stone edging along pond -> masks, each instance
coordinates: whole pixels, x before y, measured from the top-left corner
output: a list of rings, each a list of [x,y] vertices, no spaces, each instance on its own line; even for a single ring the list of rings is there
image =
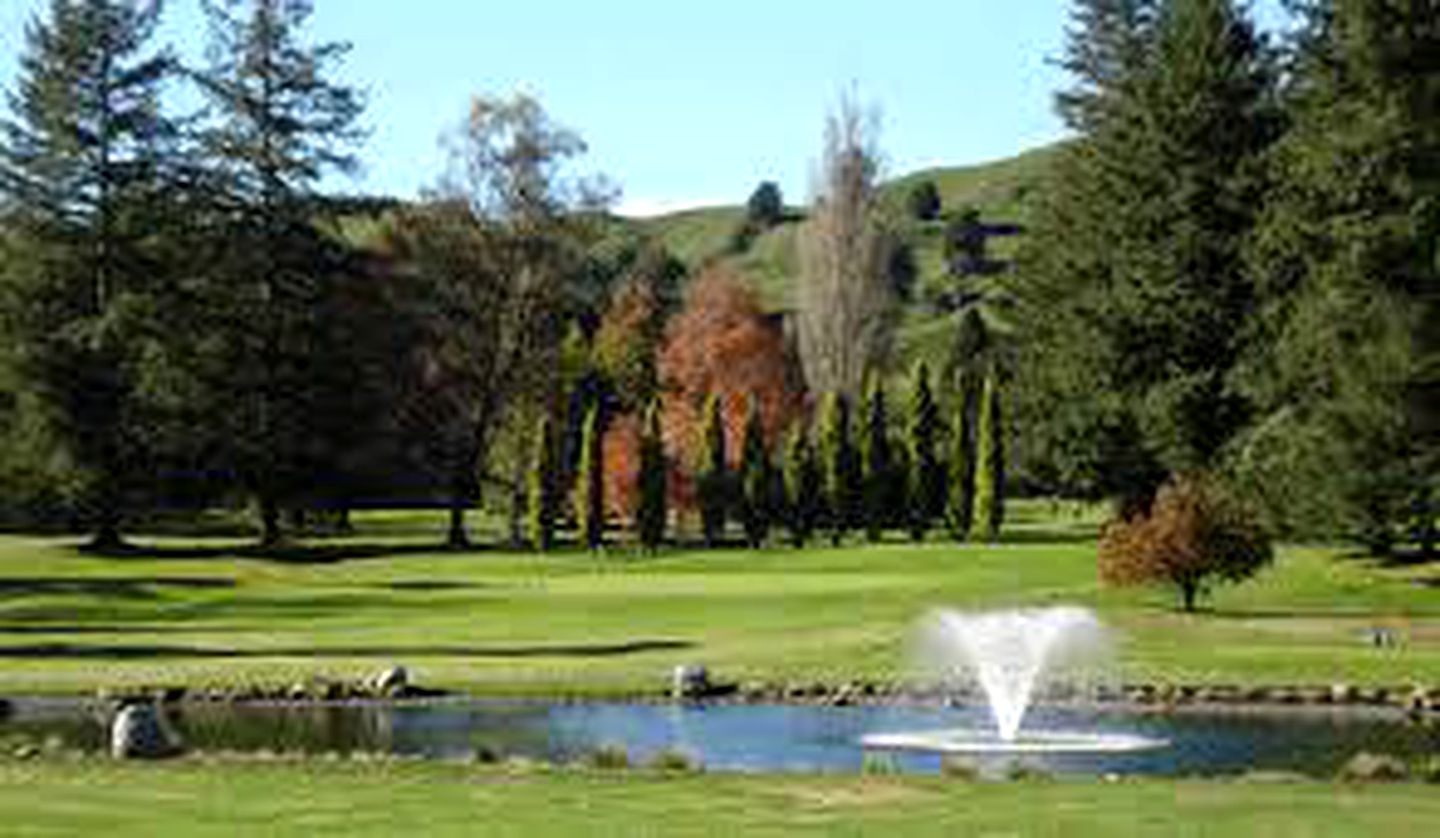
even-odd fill
[[[141,702],[184,703],[319,703],[323,702],[509,698],[570,703],[696,701],[737,704],[784,704],[838,706],[889,704],[957,704],[980,700],[978,692],[877,681],[704,683],[683,692],[671,689],[597,694],[583,691],[523,694],[458,693],[411,684],[402,666],[359,681],[320,679],[287,685],[188,688],[174,686],[101,689],[94,698],[117,704]],[[1184,708],[1347,708],[1402,712],[1415,719],[1440,719],[1440,685],[1363,686],[1340,683],[1328,686],[1141,683],[1087,690],[1053,690],[1040,696],[1039,701],[1125,706],[1161,711]]]

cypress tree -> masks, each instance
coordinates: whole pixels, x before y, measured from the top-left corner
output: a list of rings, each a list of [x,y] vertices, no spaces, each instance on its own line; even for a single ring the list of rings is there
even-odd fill
[[[35,17],[27,28],[16,88],[9,98],[11,117],[0,123],[0,199],[17,249],[6,255],[9,292],[7,343],[13,342],[25,384],[44,403],[46,417],[87,480],[88,505],[95,509],[93,550],[119,549],[125,501],[151,429],[144,419],[139,367],[153,366],[168,325],[143,322],[156,303],[156,281],[165,271],[159,247],[164,174],[175,131],[161,113],[162,90],[172,63],[150,45],[159,16],[159,4],[104,0],[81,3],[53,0],[47,18]]]
[[[969,537],[974,517],[975,491],[975,433],[974,429],[975,403],[972,390],[967,387],[956,395],[951,429],[947,484],[948,496],[947,519],[954,539],[962,541]]]
[[[850,405],[847,396],[837,393],[826,395],[822,411],[822,421],[820,447],[824,482],[824,494],[827,520],[833,544],[839,545],[846,533],[859,525],[862,512],[862,477],[858,455],[852,438]]]
[[[752,549],[763,546],[771,525],[774,485],[771,465],[758,398],[751,398],[749,405],[742,445],[742,457],[740,465],[741,501],[741,516],[748,544]]]
[[[653,400],[646,411],[645,424],[640,445],[640,469],[638,477],[639,507],[636,514],[636,528],[642,547],[652,553],[657,551],[664,541],[667,519],[667,465],[661,425],[659,402]]]
[[[534,443],[534,452],[529,479],[529,500],[528,504],[530,537],[533,548],[544,553],[553,547],[558,480],[558,468],[551,419],[547,414],[541,419]]]
[[[985,381],[980,405],[979,428],[977,444],[977,464],[974,478],[975,484],[974,515],[971,534],[972,540],[994,543],[998,540],[1004,515],[1005,455],[1003,415],[997,377],[992,373]]]
[[[861,436],[862,460],[864,464],[863,487],[864,518],[867,537],[871,542],[879,541],[886,526],[895,517],[895,462],[891,450],[887,405],[883,388],[877,380],[867,390],[864,408],[864,425]]]
[[[786,504],[792,541],[797,548],[805,546],[823,514],[823,476],[820,464],[806,428],[803,424],[798,424],[790,433],[785,461],[785,484]]]
[[[726,447],[726,433],[722,397],[718,394],[711,394],[705,401],[699,470],[697,485],[704,538],[707,547],[716,547],[723,539],[731,492],[731,484]]]
[[[601,407],[597,404],[588,409],[582,435],[582,447],[578,478],[575,490],[574,505],[577,524],[584,543],[591,552],[599,551],[604,545],[605,508],[603,471],[604,459]]]
[[[936,443],[940,428],[940,415],[931,390],[928,366],[922,360],[915,368],[911,407],[910,412],[908,466],[909,485],[908,500],[908,521],[912,538],[917,541],[923,541],[932,521],[942,513],[945,501],[945,474],[936,453]]]

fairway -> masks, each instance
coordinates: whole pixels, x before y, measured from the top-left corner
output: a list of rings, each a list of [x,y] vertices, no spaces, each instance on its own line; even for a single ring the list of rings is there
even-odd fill
[[[421,683],[483,694],[613,695],[662,689],[673,664],[700,661],[721,679],[780,683],[905,678],[908,638],[915,621],[932,608],[1068,603],[1092,606],[1119,633],[1125,678],[1218,683],[1403,684],[1440,681],[1440,597],[1435,566],[1389,568],[1317,548],[1281,548],[1276,564],[1249,584],[1219,589],[1198,614],[1182,614],[1169,590],[1113,591],[1097,583],[1092,522],[1051,514],[1043,503],[1021,504],[1004,543],[991,547],[941,542],[711,552],[671,550],[647,559],[622,546],[598,556],[569,551],[547,556],[489,550],[455,554],[432,550],[443,522],[416,515],[361,518],[356,536],[269,558],[255,557],[240,540],[142,539],[147,554],[117,558],[82,557],[67,539],[4,537],[0,548],[0,693],[72,693],[132,685],[285,685],[315,677],[358,677],[399,662]],[[1373,627],[1392,628],[1399,642],[1377,649],[1366,640]]]

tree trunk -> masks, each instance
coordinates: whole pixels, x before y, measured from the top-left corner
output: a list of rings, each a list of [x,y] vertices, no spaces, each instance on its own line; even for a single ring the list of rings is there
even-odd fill
[[[1196,601],[1198,593],[1198,585],[1192,581],[1184,581],[1180,583],[1183,603],[1183,610],[1187,613],[1193,613],[1195,610]]]

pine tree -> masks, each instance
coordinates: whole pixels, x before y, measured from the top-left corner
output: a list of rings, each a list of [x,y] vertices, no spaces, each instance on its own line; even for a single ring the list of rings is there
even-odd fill
[[[730,506],[732,480],[727,459],[724,409],[720,394],[711,394],[706,400],[704,411],[704,424],[697,486],[704,538],[707,547],[717,547],[723,539],[727,514]]]
[[[542,417],[534,442],[534,450],[529,477],[529,489],[528,510],[530,518],[529,525],[531,544],[537,551],[546,552],[553,546],[555,525],[558,478],[558,466],[551,420],[548,414]]]
[[[585,545],[592,552],[597,552],[604,547],[605,508],[604,485],[604,428],[601,408],[598,404],[591,407],[587,412],[582,435],[582,448],[577,482],[574,493],[574,508],[578,529]]]
[[[971,531],[972,540],[993,543],[998,541],[1004,516],[1005,462],[1004,426],[1000,392],[996,376],[992,374],[986,378],[981,399],[977,445],[977,463],[974,477],[975,485],[974,513]]]
[[[741,486],[741,517],[748,544],[752,549],[762,547],[769,531],[773,514],[774,483],[770,458],[758,399],[751,398],[743,438],[739,477]]]
[[[1219,467],[1228,445],[1249,420],[1248,404],[1230,383],[1250,339],[1256,289],[1242,257],[1266,188],[1260,165],[1283,127],[1275,103],[1276,72],[1271,51],[1235,0],[1077,0],[1065,61],[1077,84],[1061,98],[1062,112],[1078,137],[1058,157],[1056,174],[1037,206],[1020,262],[1017,319],[1031,328],[1022,358],[1028,455],[1046,466],[1055,482],[1074,492],[1111,495],[1131,510],[1145,508],[1167,473]]]
[[[864,515],[867,538],[872,542],[879,541],[885,528],[895,516],[895,460],[891,451],[888,414],[883,387],[875,380],[867,391],[864,408],[864,425],[861,435],[862,444]]]
[[[53,0],[47,17],[35,17],[27,28],[17,87],[9,96],[11,117],[0,124],[0,207],[5,207],[15,246],[2,270],[10,276],[6,337],[15,343],[25,384],[41,397],[55,433],[89,477],[88,506],[95,508],[93,549],[105,551],[120,548],[126,493],[134,488],[150,431],[138,382],[141,367],[165,355],[156,324],[145,322],[164,272],[164,251],[156,246],[167,220],[160,210],[176,131],[161,111],[162,88],[171,72],[171,60],[150,46],[159,15],[158,5],[114,0],[79,3]]]
[[[1434,163],[1440,156],[1440,17],[1434,3],[1390,3],[1377,0],[1329,0],[1307,4],[1287,103],[1292,127],[1270,158],[1272,182],[1251,263],[1260,283],[1258,332],[1270,339],[1253,347],[1240,387],[1256,402],[1256,422],[1237,448],[1245,454],[1234,467],[1246,497],[1260,507],[1269,526],[1278,533],[1351,537],[1376,554],[1386,554],[1405,535],[1406,519],[1418,512],[1422,549],[1434,515],[1433,492],[1440,465],[1440,312],[1440,178]]]
[[[831,393],[826,396],[822,407],[820,443],[827,522],[833,543],[839,545],[847,532],[859,527],[863,513],[863,487],[859,456],[852,439],[850,402],[843,394]]]
[[[934,519],[942,514],[945,503],[945,473],[935,451],[941,422],[938,406],[932,396],[928,366],[922,361],[915,367],[913,389],[909,420],[908,473],[909,479],[908,504],[908,522],[912,538],[917,541],[923,541]]]
[[[798,423],[791,431],[785,459],[785,484],[786,504],[792,541],[797,548],[804,548],[823,515],[823,476],[819,461],[806,428]]]
[[[355,89],[327,81],[326,74],[349,48],[342,43],[304,44],[301,34],[313,10],[309,0],[205,0],[202,4],[211,26],[210,65],[195,75],[208,101],[210,118],[201,135],[217,217],[225,220],[226,254],[214,270],[216,304],[225,309],[215,320],[230,324],[235,379],[218,385],[232,394],[241,469],[259,504],[264,545],[280,540],[279,506],[305,482],[299,468],[310,433],[306,358],[309,354],[308,305],[329,266],[317,263],[313,222],[320,208],[318,182],[329,170],[347,172],[355,166],[348,149],[361,136],[355,125],[363,107]]]
[[[655,553],[664,542],[667,519],[667,463],[662,432],[659,404],[656,400],[650,404],[646,412],[644,429],[640,444],[639,501],[636,517],[636,527],[640,543],[648,552]]]

